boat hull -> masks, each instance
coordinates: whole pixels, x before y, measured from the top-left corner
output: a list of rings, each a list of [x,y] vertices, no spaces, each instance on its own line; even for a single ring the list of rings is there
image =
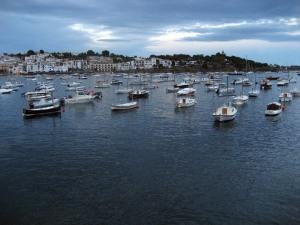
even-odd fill
[[[56,105],[56,106],[42,108],[36,109],[23,109],[23,117],[26,118],[38,117],[43,116],[59,114],[61,113],[61,107],[60,105]]]

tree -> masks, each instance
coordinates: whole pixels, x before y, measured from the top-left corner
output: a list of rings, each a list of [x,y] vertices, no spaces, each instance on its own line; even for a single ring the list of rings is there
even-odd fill
[[[27,56],[34,55],[35,55],[35,52],[32,50],[28,50],[27,52]]]
[[[45,53],[44,50],[41,49],[39,52],[40,54],[44,54]]]
[[[92,50],[88,50],[87,53],[88,56],[95,56],[95,52]]]
[[[108,50],[103,50],[102,52],[102,56],[107,57],[109,57],[110,53]]]

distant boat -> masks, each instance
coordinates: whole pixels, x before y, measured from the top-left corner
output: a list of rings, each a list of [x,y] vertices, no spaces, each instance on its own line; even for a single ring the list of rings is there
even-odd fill
[[[179,96],[193,96],[195,94],[196,90],[197,89],[191,88],[185,88],[183,89],[178,91],[177,94]]]
[[[248,92],[248,96],[251,97],[258,97],[258,96],[260,92],[260,91],[256,89],[252,89],[252,90]]]
[[[277,80],[281,77],[277,76],[269,76],[265,79],[272,80]]]
[[[76,94],[72,96],[69,96],[63,100],[67,104],[73,104],[86,103],[91,102],[96,99],[98,99],[102,97],[102,94],[99,92],[95,93],[91,93],[84,91],[76,91]]]
[[[282,80],[277,82],[277,86],[288,86],[289,82],[289,80]]]
[[[255,75],[255,82],[254,80],[255,84],[255,88],[252,88],[252,90],[248,92],[248,96],[251,97],[259,97],[257,96],[261,93],[260,92],[256,87],[257,87],[256,77],[256,73]]]
[[[196,100],[192,98],[187,97],[185,98],[181,98],[177,99],[176,103],[176,107],[179,108],[185,108],[190,107],[196,104]]]
[[[282,105],[279,103],[277,102],[273,102],[267,105],[267,109],[265,111],[265,115],[268,116],[275,116],[279,115],[282,111]]]
[[[151,92],[144,90],[135,90],[131,92],[129,92],[128,97],[128,98],[133,99],[143,98],[147,98],[149,97],[149,93]]]
[[[79,75],[78,79],[88,79],[88,77],[84,75],[80,76]]]
[[[123,83],[123,82],[119,80],[114,79],[111,81],[111,85],[119,85]]]
[[[235,71],[233,72],[229,72],[226,74],[231,75],[244,75],[242,74],[244,73]]]
[[[244,95],[242,94],[233,98],[233,104],[236,105],[242,105],[246,103],[247,103],[247,102],[249,98],[247,95]]]
[[[272,85],[269,80],[261,80],[260,83],[260,88],[264,90],[268,90],[272,88]]]
[[[176,84],[175,83],[174,88],[180,88],[181,89],[190,87],[192,85],[190,83],[182,82],[178,84]]]
[[[138,108],[138,103],[136,102],[131,102],[127,103],[113,105],[111,106],[111,110],[114,111],[122,111],[129,110],[133,109]]]
[[[292,101],[293,97],[294,96],[290,93],[288,92],[284,92],[280,94],[279,97],[279,101],[282,102],[288,102]]]

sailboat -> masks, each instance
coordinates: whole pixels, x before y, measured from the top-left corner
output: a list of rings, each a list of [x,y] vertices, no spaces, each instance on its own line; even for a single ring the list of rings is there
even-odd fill
[[[255,72],[255,88],[252,88],[252,90],[248,92],[248,96],[251,97],[258,97],[258,96],[260,92],[256,87],[257,87],[256,74]]]
[[[216,111],[212,114],[216,121],[220,122],[224,122],[234,120],[237,112],[237,109],[233,106],[232,106],[230,102],[228,104],[224,104],[224,105],[216,109]],[[228,75],[227,77],[227,90],[228,88]],[[227,95],[228,97],[228,94]]]
[[[174,93],[178,92],[180,88],[179,87],[175,87],[176,81],[175,77],[175,73],[174,72],[173,83],[174,81],[173,87],[167,88],[166,91],[168,93]]]
[[[126,79],[126,88],[120,88],[115,91],[116,94],[129,94],[127,93],[132,92],[132,89],[128,88],[128,79]]]
[[[244,90],[243,92],[244,86],[245,85],[242,85],[241,94],[233,98],[233,104],[236,105],[242,105],[246,103],[247,103],[247,102],[249,98],[247,95],[244,95]],[[246,61],[246,73],[247,71],[247,59]]]

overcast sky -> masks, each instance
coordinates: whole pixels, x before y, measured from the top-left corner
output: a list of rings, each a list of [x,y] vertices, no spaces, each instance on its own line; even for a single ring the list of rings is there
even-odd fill
[[[266,62],[289,65],[294,64],[300,64],[300,4],[299,0],[210,0],[86,0],[82,1],[64,0],[0,0],[0,52],[23,52],[29,49],[37,50],[42,49],[49,51],[68,51],[77,52],[92,49],[96,51],[107,49],[115,53],[130,55],[171,54],[176,53],[199,54],[212,54],[224,50],[226,54],[239,56]]]

